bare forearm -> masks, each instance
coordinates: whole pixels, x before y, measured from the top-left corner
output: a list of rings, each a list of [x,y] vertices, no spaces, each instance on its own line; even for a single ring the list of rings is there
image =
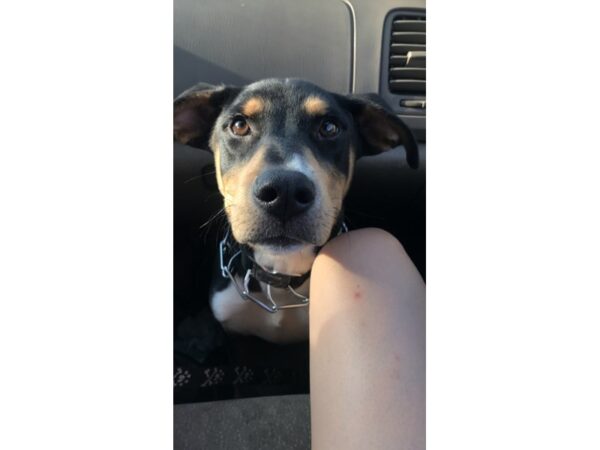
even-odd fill
[[[310,335],[311,369],[311,403],[313,448],[317,450],[340,449],[425,449],[425,309],[423,281],[400,245],[378,230],[361,230],[347,235],[324,250],[315,263],[311,285]]]

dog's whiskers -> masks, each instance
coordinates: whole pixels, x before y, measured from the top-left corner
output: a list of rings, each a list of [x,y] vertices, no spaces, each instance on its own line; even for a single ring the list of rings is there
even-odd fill
[[[202,178],[203,175],[197,175],[195,176],[194,176],[184,181],[184,185],[185,184],[189,183],[197,179]]]
[[[205,222],[201,225],[198,227],[201,229],[208,225],[214,220],[225,213],[225,209],[223,208],[221,208],[212,216]]]

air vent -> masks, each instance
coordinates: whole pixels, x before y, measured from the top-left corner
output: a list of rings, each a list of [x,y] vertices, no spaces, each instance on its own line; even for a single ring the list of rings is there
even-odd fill
[[[393,17],[390,43],[389,78],[389,89],[391,93],[402,95],[408,95],[412,97],[425,97],[426,89],[426,17],[424,12],[420,13],[401,13]]]

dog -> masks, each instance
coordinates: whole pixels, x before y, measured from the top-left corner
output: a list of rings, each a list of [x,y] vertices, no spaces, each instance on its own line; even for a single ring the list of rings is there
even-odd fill
[[[253,335],[273,343],[288,343],[306,340],[308,336],[308,297],[311,266],[320,248],[336,235],[344,231],[342,205],[351,183],[356,160],[364,156],[377,154],[401,145],[405,147],[408,166],[417,169],[419,162],[418,144],[408,126],[387,108],[368,97],[331,93],[309,82],[297,79],[267,79],[241,87],[198,84],[184,92],[174,100],[174,139],[180,143],[211,151],[214,156],[217,185],[222,196],[230,230],[221,242],[219,268],[210,292],[210,303],[214,316],[228,332]]]

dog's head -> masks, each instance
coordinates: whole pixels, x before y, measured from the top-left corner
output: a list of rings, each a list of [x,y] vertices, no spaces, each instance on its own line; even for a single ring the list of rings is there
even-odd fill
[[[327,241],[340,217],[343,199],[350,185],[355,160],[361,156],[379,153],[402,144],[405,148],[409,165],[415,168],[418,164],[418,146],[408,127],[395,115],[369,99],[330,93],[310,83],[294,79],[271,79],[254,83],[243,88],[196,86],[183,93],[174,102],[174,136],[177,141],[196,147],[210,149],[214,154],[218,187],[224,198],[225,208],[235,239],[241,244],[283,252],[302,246],[320,247]]]

